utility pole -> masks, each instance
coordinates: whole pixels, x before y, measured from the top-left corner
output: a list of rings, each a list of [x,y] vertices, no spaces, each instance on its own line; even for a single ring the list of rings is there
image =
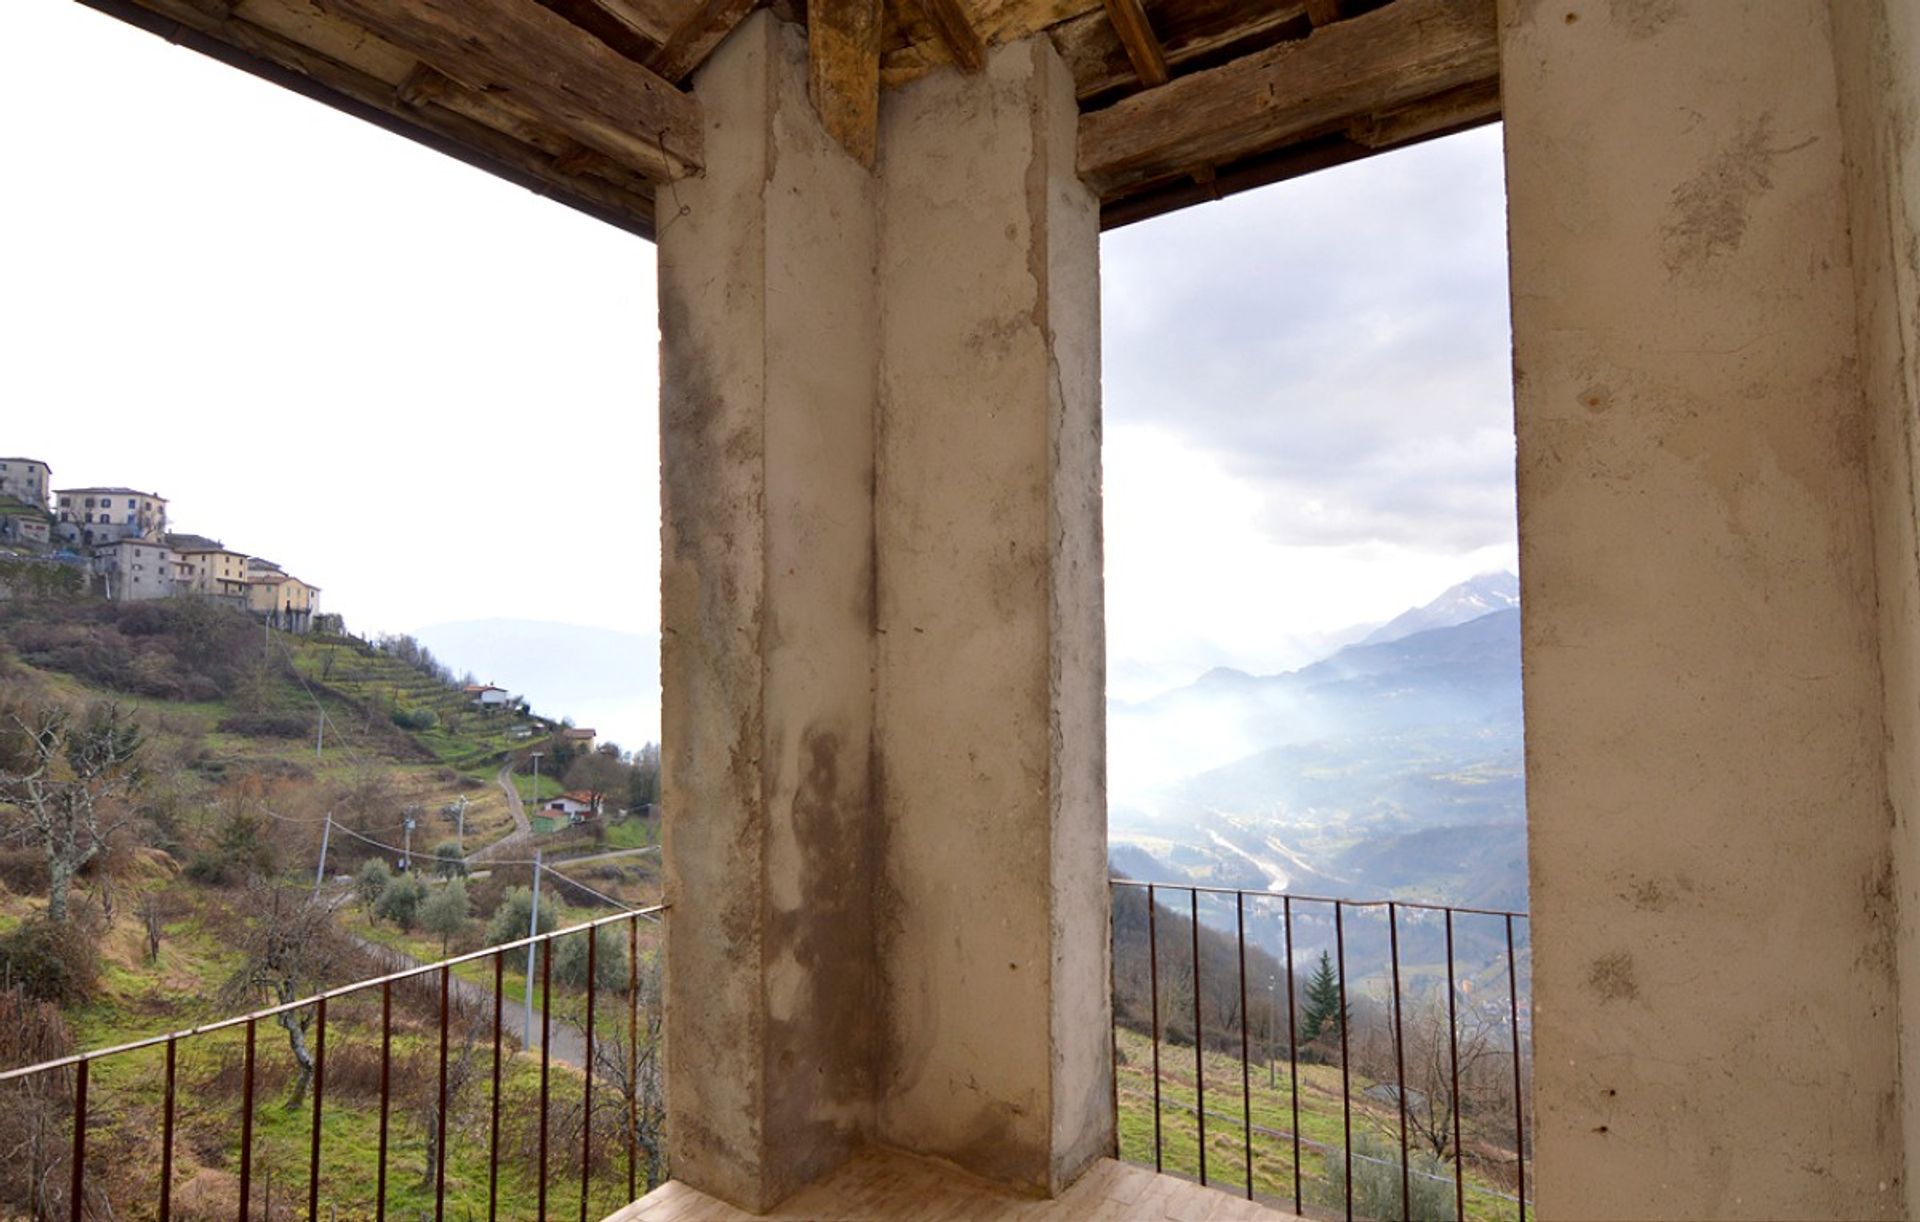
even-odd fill
[[[316,873],[314,888],[314,894],[317,898],[325,873],[325,865],[330,837],[331,817],[329,811],[323,825],[323,838],[320,853],[319,863]]]
[[[316,737],[316,757],[317,761],[323,760],[323,740],[325,717],[324,710],[320,708],[317,712]]]
[[[403,848],[402,871],[410,871],[411,855],[410,851],[411,835],[415,825],[415,820],[412,814],[408,813],[405,817],[404,826],[405,838]]]
[[[467,806],[467,799],[465,795],[460,795],[456,807],[457,830],[456,835],[456,842],[460,847],[460,851],[464,856],[464,817]]]
[[[532,1048],[533,1010],[534,998],[533,981],[534,959],[536,944],[530,943],[528,947],[526,967],[526,983],[525,1028],[523,1038],[523,1048]],[[529,937],[538,936],[538,927],[540,884],[543,867],[543,852],[537,849],[533,873],[532,898],[529,922]],[[546,999],[542,998],[543,1008]]]
[[[536,810],[538,809],[539,795],[539,763],[544,753],[539,751],[534,751],[529,754],[532,762],[533,789],[532,798]]]

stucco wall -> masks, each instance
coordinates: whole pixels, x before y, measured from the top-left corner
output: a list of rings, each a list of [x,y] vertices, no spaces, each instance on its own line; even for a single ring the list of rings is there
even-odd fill
[[[1896,896],[1888,829],[1867,414],[1863,405],[1833,35],[1825,0],[1506,2],[1502,4],[1502,67],[1510,198],[1536,1007],[1537,1179],[1542,1216],[1881,1216],[1901,1210],[1901,1125],[1895,1014]]]
[[[1920,115],[1920,7],[1886,0],[1834,0],[1835,53],[1848,171],[1850,230],[1858,316],[1861,390],[1869,421],[1882,675],[1886,698],[1887,777],[1900,917],[1901,1060],[1905,1067],[1920,1067],[1920,758],[1920,540],[1915,537],[1920,508],[1915,489],[1916,407],[1920,403],[1920,152],[1914,147]],[[1908,1080],[1903,1111],[1907,1215],[1920,1211],[1913,1169],[1920,1158],[1920,1094]]]

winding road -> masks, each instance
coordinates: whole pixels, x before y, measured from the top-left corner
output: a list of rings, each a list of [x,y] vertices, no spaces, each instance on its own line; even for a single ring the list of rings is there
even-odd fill
[[[554,1019],[550,1035],[550,1056],[553,1061],[580,1068],[586,1065],[586,1045],[583,1032],[570,1022]],[[390,972],[421,966],[426,963],[404,952],[349,932],[347,936],[357,945],[387,965]],[[478,1007],[483,1014],[490,1013],[493,1002],[492,990],[454,973],[448,987],[464,1003]],[[529,1007],[509,996],[501,997],[502,1031],[513,1033],[525,1032]],[[521,952],[509,952],[507,970],[524,972],[525,958]],[[532,1011],[533,1042],[528,1050],[538,1050],[541,1012],[535,1007]]]

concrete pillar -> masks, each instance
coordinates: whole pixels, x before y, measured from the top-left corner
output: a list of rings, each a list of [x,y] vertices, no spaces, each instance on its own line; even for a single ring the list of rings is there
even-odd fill
[[[1825,0],[1729,0],[1708,4],[1502,1],[1502,68],[1510,197],[1536,1012],[1537,1185],[1542,1216],[1886,1216],[1902,1211],[1902,1128],[1895,990],[1898,926],[1889,821],[1868,397],[1857,346],[1858,293],[1847,219],[1859,188],[1886,192],[1881,170],[1849,183],[1832,12]]]
[[[1044,38],[994,50],[981,78],[939,73],[886,98],[881,131],[883,312],[878,450],[878,796],[886,820],[885,889],[878,918],[888,1036],[879,1122],[884,1141],[946,1158],[993,1179],[1054,1193],[1113,1145],[1104,786],[1104,656],[1099,454],[1097,204],[1073,173],[1077,112],[1071,78]]]
[[[746,1207],[762,1211],[840,1160],[871,1131],[875,1022],[870,890],[874,828],[868,785],[872,714],[872,444],[878,313],[870,275],[876,256],[875,183],[821,131],[807,97],[803,35],[763,14],[723,45],[699,75],[710,170],[659,192],[659,268],[662,365],[664,791],[668,914],[667,1063],[672,1171],[680,1180]]]
[[[887,98],[876,174],[868,175],[822,133],[806,96],[805,39],[764,12],[743,25],[699,75],[710,169],[658,193],[663,393],[665,804],[668,813],[668,1087],[674,1176],[754,1210],[769,1207],[866,1140],[899,1145],[1037,1192],[1055,1191],[1111,1146],[1098,473],[1097,208],[1075,178],[1072,82],[1044,38],[996,50],[981,77],[943,73]]]

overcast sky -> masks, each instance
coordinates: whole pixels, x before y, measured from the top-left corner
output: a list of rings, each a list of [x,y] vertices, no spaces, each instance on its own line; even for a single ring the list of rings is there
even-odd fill
[[[0,451],[50,461],[56,486],[123,483],[169,496],[175,529],[215,535],[324,587],[324,603],[359,631],[399,631],[453,621],[511,617],[652,632],[658,620],[657,336],[651,245],[403,140],[63,0],[12,0],[0,7],[0,86],[13,188],[0,198]],[[1309,661],[1327,631],[1392,615],[1477,572],[1514,565],[1511,401],[1498,129],[1487,129],[1115,232],[1103,241],[1110,690],[1134,700],[1223,664],[1266,673]],[[646,737],[641,713],[622,737]]]

